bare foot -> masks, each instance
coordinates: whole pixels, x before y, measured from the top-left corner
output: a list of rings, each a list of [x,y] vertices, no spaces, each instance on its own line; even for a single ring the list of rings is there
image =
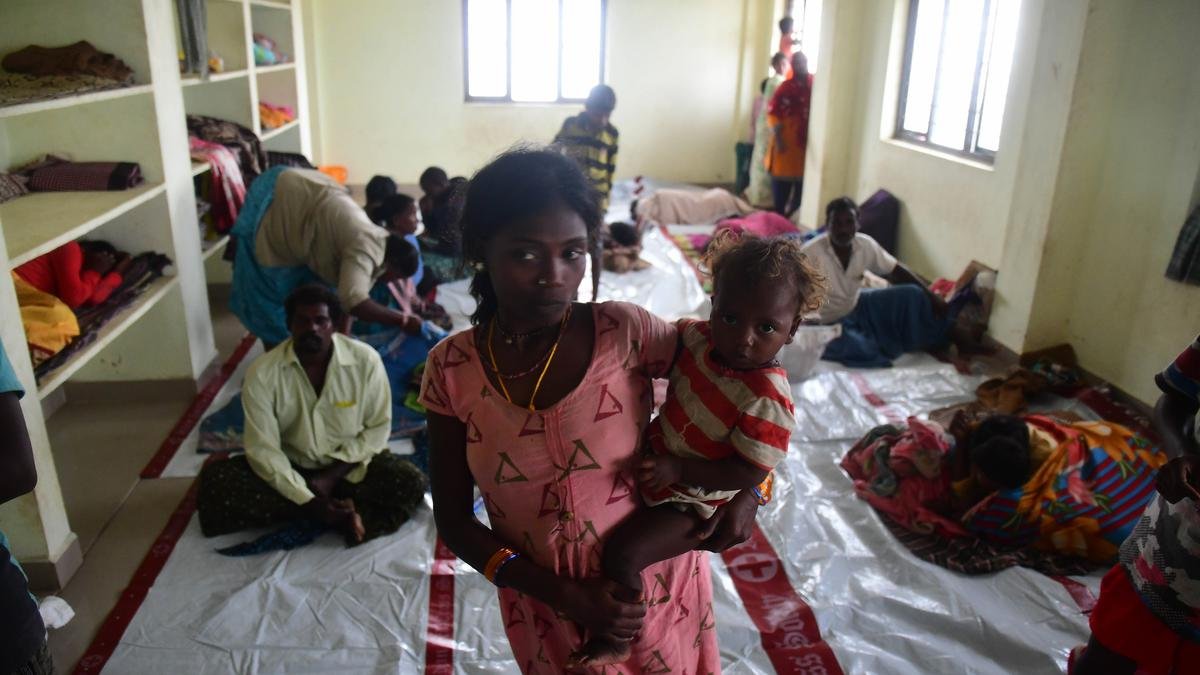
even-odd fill
[[[567,662],[567,668],[592,668],[621,663],[629,658],[631,651],[630,642],[616,640],[606,637],[596,637],[588,641],[582,648],[571,655]]]

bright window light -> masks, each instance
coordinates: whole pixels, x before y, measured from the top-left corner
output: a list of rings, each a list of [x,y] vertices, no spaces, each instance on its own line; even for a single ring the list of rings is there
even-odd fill
[[[796,26],[799,30],[800,47],[807,59],[809,72],[815,74],[817,70],[819,52],[822,0],[803,0],[800,10],[801,14],[796,21]]]
[[[466,7],[469,78],[468,95],[472,97],[501,97],[507,94],[507,60],[505,56],[508,42],[507,27],[507,0],[468,0]]]
[[[566,99],[585,99],[592,87],[600,83],[601,60],[601,31],[597,29],[602,25],[602,4],[600,0],[572,0],[562,3],[562,55],[561,96]]]
[[[467,16],[467,98],[521,102],[555,102],[584,100],[593,86],[601,82],[605,9],[605,0],[466,0],[464,6]]]
[[[897,137],[988,160],[997,153],[1016,39],[1021,0],[911,0],[905,69],[896,130]]]

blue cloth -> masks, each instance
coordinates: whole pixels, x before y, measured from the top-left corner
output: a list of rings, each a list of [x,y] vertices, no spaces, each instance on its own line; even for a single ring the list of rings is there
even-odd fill
[[[420,284],[423,278],[424,272],[424,264],[418,237],[414,234],[410,234],[403,237],[417,250],[418,260],[418,265],[417,270],[411,278],[414,285]]]
[[[290,523],[279,529],[275,530],[249,541],[216,550],[219,554],[232,557],[243,557],[278,551],[287,551],[304,546],[314,541],[331,528],[323,523],[307,520],[302,520]]]
[[[20,382],[17,378],[4,349],[0,344],[0,393],[15,392],[20,399],[24,394],[24,389]]]
[[[284,303],[291,291],[303,284],[322,281],[304,265],[288,267],[271,267],[259,265],[255,252],[255,240],[261,221],[273,199],[276,182],[279,176],[288,167],[274,167],[262,174],[251,184],[242,209],[230,233],[232,243],[236,248],[230,308],[247,329],[266,343],[277,344],[289,338]]]
[[[427,321],[422,324],[422,332],[417,335],[409,335],[397,328],[369,334],[355,334],[357,338],[376,349],[383,361],[392,392],[392,437],[406,436],[426,426],[426,415],[415,410],[405,405],[409,392],[419,388],[419,383],[415,382],[413,375],[416,368],[426,362],[430,350],[447,335],[445,331]]]
[[[943,318],[936,318],[933,314],[931,302],[925,290],[913,285],[899,285],[881,289],[869,289],[861,292],[854,310],[842,320],[842,335],[827,345],[821,358],[853,367],[891,367],[893,359],[906,352],[931,349],[946,344],[949,330],[953,323],[957,312],[952,310]]]

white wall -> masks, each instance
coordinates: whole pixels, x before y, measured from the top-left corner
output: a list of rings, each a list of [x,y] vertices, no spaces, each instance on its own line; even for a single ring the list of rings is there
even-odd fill
[[[470,174],[497,153],[521,141],[549,143],[565,117],[577,113],[580,106],[466,104],[463,100],[462,3],[458,0],[358,0],[310,2],[306,7],[313,29],[309,45],[310,69],[316,76],[312,92],[319,161],[348,166],[351,182],[363,182],[374,173],[390,174],[401,182],[414,182],[426,165],[439,164],[452,174]],[[640,174],[698,182],[733,182],[733,146],[751,96],[740,71],[746,32],[759,36],[774,5],[773,0],[608,0],[607,73],[619,99],[612,121],[620,130],[619,178]],[[763,59],[769,58],[768,34],[755,38]]]
[[[829,76],[816,84],[803,222],[818,222],[821,204],[843,193],[862,200],[882,186],[904,202],[899,235],[901,257],[926,277],[954,276],[974,258],[1001,270],[990,332],[1017,353],[1070,341],[1085,367],[1148,402],[1156,396],[1151,377],[1200,331],[1200,289],[1167,281],[1163,275],[1178,230],[1197,197],[1200,175],[1200,129],[1195,122],[1200,103],[1200,45],[1200,5],[1190,0],[1166,0],[1148,5],[1117,0],[1024,0],[1000,151],[993,166],[981,166],[890,140],[908,0],[827,3],[821,55]]]

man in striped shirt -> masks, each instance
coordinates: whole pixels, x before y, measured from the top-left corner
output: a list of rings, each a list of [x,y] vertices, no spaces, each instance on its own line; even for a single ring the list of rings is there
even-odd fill
[[[578,162],[594,188],[598,192],[602,211],[606,210],[614,176],[618,146],[618,131],[609,121],[616,104],[615,92],[608,85],[598,85],[590,91],[583,112],[565,120],[553,143],[562,148],[564,152]]]

